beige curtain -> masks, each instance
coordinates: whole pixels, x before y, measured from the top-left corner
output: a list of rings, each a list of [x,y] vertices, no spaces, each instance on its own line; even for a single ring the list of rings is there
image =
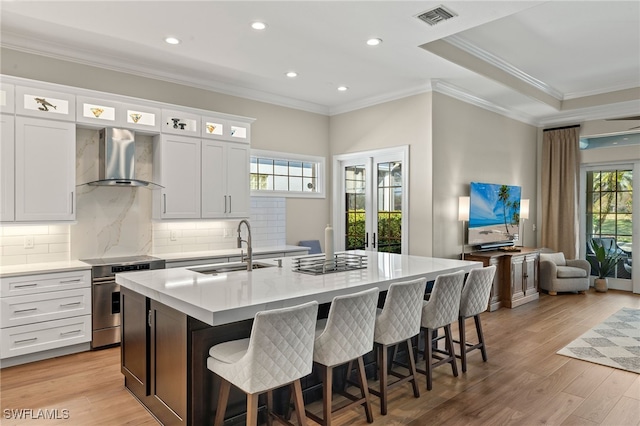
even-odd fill
[[[580,160],[579,153],[579,126],[575,127],[544,131],[543,136],[541,190],[542,224],[541,246],[565,253],[566,259],[575,259],[578,254],[578,204]]]

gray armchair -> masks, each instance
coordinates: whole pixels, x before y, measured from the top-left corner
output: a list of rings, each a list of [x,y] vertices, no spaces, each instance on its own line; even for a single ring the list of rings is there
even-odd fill
[[[558,292],[579,292],[584,294],[589,288],[589,278],[591,269],[591,265],[588,261],[580,259],[576,260],[566,260],[563,253],[540,253],[540,288],[547,291],[551,295],[557,295]]]

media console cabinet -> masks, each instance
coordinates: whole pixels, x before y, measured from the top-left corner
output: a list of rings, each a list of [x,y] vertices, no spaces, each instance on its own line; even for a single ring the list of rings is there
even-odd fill
[[[471,252],[464,254],[464,260],[479,261],[485,266],[495,265],[497,269],[489,302],[488,311],[495,311],[501,307],[514,308],[539,298],[539,249],[522,247],[517,251],[504,251],[500,250]]]

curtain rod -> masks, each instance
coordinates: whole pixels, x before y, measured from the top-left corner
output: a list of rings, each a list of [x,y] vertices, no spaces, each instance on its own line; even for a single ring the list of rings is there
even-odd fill
[[[580,125],[569,125],[571,126],[566,126],[553,128],[547,129],[543,129],[543,132],[550,131],[560,130],[573,128],[580,127]]]

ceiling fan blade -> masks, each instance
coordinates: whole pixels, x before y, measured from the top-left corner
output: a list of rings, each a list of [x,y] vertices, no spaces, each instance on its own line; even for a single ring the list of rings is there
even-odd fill
[[[629,117],[613,118],[609,119],[605,119],[605,121],[609,121],[626,120],[640,120],[640,116],[631,116]]]

